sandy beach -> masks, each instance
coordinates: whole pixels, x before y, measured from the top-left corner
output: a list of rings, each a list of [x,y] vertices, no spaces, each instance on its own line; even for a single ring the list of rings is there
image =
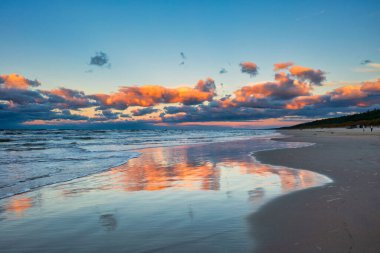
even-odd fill
[[[280,131],[285,137],[269,140],[275,137],[264,137],[216,143],[139,149],[139,156],[113,169],[68,181],[45,186],[32,191],[0,200],[0,248],[7,252],[253,252],[379,252],[380,218],[378,211],[380,207],[379,189],[380,183],[379,128],[373,132],[341,129],[325,130],[298,130]]]
[[[256,241],[250,237],[248,217],[266,203],[278,197],[292,192],[326,184],[332,181],[323,175],[306,170],[263,164],[252,158],[251,152],[276,148],[294,148],[306,145],[301,143],[271,141],[270,137],[207,144],[139,149],[139,156],[118,167],[99,173],[56,184],[48,185],[29,192],[0,200],[0,247],[2,252],[173,252],[252,252]]]
[[[255,252],[376,252],[380,252],[380,217],[379,213],[380,207],[380,132],[378,128],[371,133],[367,127],[365,132],[359,129],[284,130],[280,132],[289,137],[277,141],[313,142],[314,146],[296,149],[287,149],[258,152],[255,157],[262,162],[277,165],[306,169],[326,175],[335,181],[322,187],[308,189],[283,196],[268,203],[256,213],[250,216],[251,230],[252,235],[257,241]]]

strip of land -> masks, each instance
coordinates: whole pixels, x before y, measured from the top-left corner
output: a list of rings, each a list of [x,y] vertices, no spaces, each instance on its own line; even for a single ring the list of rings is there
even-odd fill
[[[314,171],[330,177],[334,182],[325,186],[296,192],[276,199],[249,217],[252,235],[257,242],[256,252],[335,252],[380,252],[380,129],[376,128],[372,132],[367,128],[364,132],[360,129],[324,129],[302,130],[281,130],[280,132],[288,136],[283,141],[311,142],[316,144],[306,148],[265,151],[257,153],[256,157],[260,162]]]

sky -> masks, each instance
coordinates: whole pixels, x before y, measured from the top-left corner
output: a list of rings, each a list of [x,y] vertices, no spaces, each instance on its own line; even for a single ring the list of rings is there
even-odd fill
[[[289,125],[316,119],[359,112],[380,107],[380,1],[287,1],[185,0],[85,1],[40,1],[0,0],[0,33],[0,128],[14,128],[39,126],[118,127],[170,127],[201,126],[249,127],[258,128]]]

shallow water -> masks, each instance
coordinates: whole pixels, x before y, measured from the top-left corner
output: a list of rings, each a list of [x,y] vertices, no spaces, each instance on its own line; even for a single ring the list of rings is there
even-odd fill
[[[307,144],[278,142],[271,141],[267,138],[255,138],[250,140],[177,147],[160,147],[140,150],[140,157],[129,160],[126,164],[108,171],[77,179],[69,182],[46,186],[35,191],[0,200],[0,248],[8,252],[212,252],[250,252],[255,245],[250,235],[246,217],[266,203],[276,197],[293,191],[322,185],[331,181],[325,176],[305,170],[295,170],[284,167],[261,164],[249,156],[249,152],[267,149],[305,146]]]
[[[257,130],[229,130],[215,131],[209,130],[205,131],[159,130],[143,130],[139,131],[121,130],[22,130],[5,130],[0,132],[0,198],[6,197],[31,190],[42,186],[70,180],[100,172],[124,163],[130,159],[138,156],[138,152],[132,150],[150,147],[181,145],[200,143],[220,142],[264,135],[273,134],[273,131]]]

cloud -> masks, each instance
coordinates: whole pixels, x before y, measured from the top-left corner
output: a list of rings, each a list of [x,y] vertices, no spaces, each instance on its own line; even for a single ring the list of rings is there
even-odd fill
[[[284,62],[282,63],[275,63],[274,66],[274,71],[283,70],[283,69],[287,69],[294,64],[291,62]]]
[[[185,56],[184,52],[180,52],[180,56],[182,60],[179,64],[180,65],[184,65],[185,63],[186,58],[187,60],[186,54]]]
[[[145,107],[147,108],[142,108],[134,109],[131,111],[133,116],[142,116],[153,113],[159,111],[159,110],[152,107]]]
[[[314,70],[314,69],[301,66],[294,66],[289,69],[289,70],[292,75],[307,81],[310,81],[312,84],[317,85],[322,85],[322,82],[326,80],[325,74],[326,73],[320,70]]]
[[[0,110],[0,126],[4,126],[11,125],[16,126],[20,124],[32,121],[51,120],[70,120],[74,121],[83,120],[89,120],[89,118],[85,116],[81,115],[72,114],[68,111],[57,110],[54,106],[48,103],[45,104],[32,103],[26,104],[10,105],[5,107]]]
[[[215,91],[216,89],[215,82],[212,78],[208,78],[205,80],[199,80],[195,87],[195,89],[199,90],[200,91],[211,93],[214,95],[216,94]]]
[[[250,77],[253,77],[257,75],[258,73],[258,68],[256,64],[252,62],[242,62],[241,64],[240,62],[241,71],[242,73],[246,73],[250,75]]]
[[[78,115],[72,115],[68,109],[73,110],[84,107],[89,107],[94,105],[92,101],[82,92],[63,88],[49,91],[33,89],[41,84],[37,81],[32,81],[20,75],[15,74],[1,75],[2,84],[0,87],[0,102],[2,105],[0,111],[0,125],[12,125],[35,120],[61,120],[65,119],[72,120],[87,120],[89,117]]]
[[[357,72],[364,73],[380,72],[380,63],[378,63],[367,60],[362,63],[362,65],[365,65],[365,67],[357,68],[353,71]]]
[[[216,103],[213,105],[208,105],[186,106],[186,105],[174,107],[174,106],[164,108],[165,112],[160,115],[163,122],[191,122],[214,121],[225,121],[262,119],[274,114],[275,110],[262,110],[257,108],[241,107],[223,107]]]
[[[255,120],[286,117],[284,116],[315,118],[328,117],[338,110],[341,113],[350,113],[353,111],[360,111],[360,108],[372,108],[373,106],[380,105],[380,79],[375,81],[365,82],[358,86],[343,86],[321,95],[315,95],[311,94],[312,84],[292,78],[294,76],[281,72],[276,75],[275,81],[245,86],[235,91],[233,95],[211,101],[207,104],[202,104],[194,106],[185,105],[164,107],[164,112],[160,116],[163,122],[175,123],[184,122],[238,121]]]
[[[63,88],[62,86],[62,88],[50,90],[51,91],[39,91],[44,95],[48,96],[48,101],[55,104],[57,107],[62,108],[84,108],[96,105],[95,101],[93,100],[82,91],[79,91],[71,89]]]
[[[39,81],[35,80],[31,80],[24,77],[20,75],[12,73],[13,74],[5,75],[1,75],[0,78],[0,87],[8,88],[9,89],[13,88],[22,89],[27,89],[30,87],[37,87],[41,85]]]
[[[95,115],[98,117],[94,118],[91,118],[91,120],[98,121],[102,121],[115,120],[119,118],[119,115],[122,114],[118,112],[114,112],[108,109],[109,110],[105,110],[97,111],[99,112]]]
[[[283,64],[275,74],[273,81],[248,84],[235,90],[232,94],[221,97],[217,96],[215,81],[209,77],[199,81],[191,87],[170,88],[157,85],[127,86],[121,87],[116,93],[88,94],[82,91],[62,87],[57,89],[47,90],[40,89],[39,82],[30,80],[20,75],[14,74],[0,76],[0,126],[5,126],[25,124],[32,125],[40,124],[63,125],[67,126],[78,123],[88,126],[92,124],[101,125],[120,122],[135,122],[145,124],[191,122],[217,122],[259,120],[281,118],[286,116],[311,118],[316,117],[328,117],[337,112],[347,113],[373,107],[380,104],[380,79],[342,86],[320,95],[313,94],[314,86],[323,84],[324,72],[308,68]]]
[[[367,66],[368,66],[375,69],[379,69],[380,71],[380,63],[376,63],[372,62],[373,63],[368,63]]]
[[[197,111],[197,108],[194,106],[166,106],[165,108],[164,106],[164,111],[168,114],[188,113],[193,113]]]
[[[287,109],[297,110],[302,109],[306,107],[314,108],[319,110],[322,108],[349,107],[367,107],[371,106],[380,105],[380,79],[373,81],[362,82],[360,86],[354,86],[350,85],[337,88],[332,91],[322,95],[301,96],[294,99],[289,103],[286,106]]]
[[[380,78],[375,81],[371,81],[363,82],[363,85],[361,87],[361,91],[371,93],[380,93]]]
[[[187,87],[171,88],[166,88],[162,86],[152,85],[125,87],[121,87],[118,92],[109,95],[107,94],[96,94],[91,97],[99,102],[104,107],[119,109],[125,109],[131,106],[140,106],[147,107],[167,103],[180,103],[188,105],[201,103],[207,101],[211,101],[216,94],[214,81],[210,78],[204,80],[200,80],[194,88]]]
[[[285,107],[286,109],[295,110],[301,109],[305,107],[306,106],[315,104],[321,102],[323,97],[318,95],[313,95],[311,96],[301,96],[294,99],[289,103],[285,105]]]
[[[330,96],[331,100],[348,100],[360,98],[363,98],[367,96],[367,93],[366,93],[362,91],[360,86],[345,86],[336,89],[328,94]]]
[[[47,102],[47,98],[41,93],[37,91],[31,90],[12,88],[0,88],[0,100],[8,102],[9,106],[25,105],[32,104],[42,104]]]
[[[290,78],[290,76],[283,72],[275,74],[275,82],[269,82],[261,83],[253,85],[245,86],[238,90],[234,92],[236,97],[235,101],[248,103],[247,102],[257,99],[267,99],[271,98],[277,100],[284,100],[293,98],[299,96],[309,95],[311,90],[311,85],[305,82]]]
[[[109,59],[106,53],[105,53],[101,51],[95,54],[95,56],[91,57],[90,60],[90,65],[92,65],[102,67],[106,65],[109,67],[110,67]]]
[[[359,64],[364,65],[368,65],[366,64],[373,62],[371,60],[367,59],[365,60],[364,60]]]
[[[219,72],[219,74],[224,74],[228,72],[225,68],[222,68]]]

